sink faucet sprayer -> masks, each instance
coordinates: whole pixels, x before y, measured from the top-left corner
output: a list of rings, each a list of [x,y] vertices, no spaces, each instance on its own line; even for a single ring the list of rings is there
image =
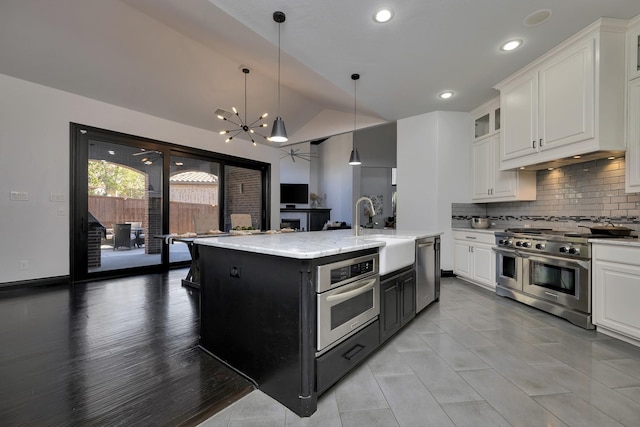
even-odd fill
[[[358,199],[355,204],[355,236],[359,236],[359,231],[360,227],[359,222],[359,214],[358,207],[359,203],[363,201],[367,201],[370,205],[370,210],[371,216],[375,216],[375,211],[372,200],[368,197],[363,196]]]

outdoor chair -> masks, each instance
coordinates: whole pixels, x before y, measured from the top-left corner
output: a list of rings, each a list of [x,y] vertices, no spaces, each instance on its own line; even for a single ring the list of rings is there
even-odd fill
[[[131,249],[133,243],[135,243],[136,235],[131,233],[131,224],[113,224],[113,251],[117,250],[119,247],[125,247]]]

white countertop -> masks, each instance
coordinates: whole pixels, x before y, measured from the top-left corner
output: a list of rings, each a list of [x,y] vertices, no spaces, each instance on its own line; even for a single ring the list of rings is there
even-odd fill
[[[362,230],[359,237],[354,236],[354,230],[340,230],[268,234],[215,237],[197,239],[193,242],[199,245],[210,246],[299,259],[310,259],[373,248],[385,246],[383,241],[367,239],[367,235],[380,235],[402,237],[416,239],[437,236],[443,233],[415,230],[402,230],[368,229]]]

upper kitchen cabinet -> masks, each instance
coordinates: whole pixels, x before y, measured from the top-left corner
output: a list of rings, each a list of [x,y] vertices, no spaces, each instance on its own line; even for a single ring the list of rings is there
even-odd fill
[[[640,15],[639,15],[631,21],[629,27],[627,34],[627,74],[629,81],[640,77]]]
[[[598,151],[624,151],[625,146],[623,130],[624,94],[624,61],[626,21],[602,18],[496,86],[501,93],[500,100],[502,120],[500,169],[507,170]]]
[[[629,82],[628,93],[628,110],[627,121],[628,130],[627,134],[628,144],[625,160],[626,185],[625,191],[629,193],[640,192],[640,78]]]
[[[630,193],[635,192],[640,192],[640,15],[631,21],[627,35],[627,75],[629,79],[627,96],[628,102],[627,117],[627,152],[625,158],[625,172],[626,170],[625,188],[626,192]]]
[[[474,134],[475,139],[478,140],[494,134],[500,130],[500,118],[501,114],[500,109],[500,104],[499,97],[484,104],[471,112],[472,117],[474,121],[474,125],[475,129]]]
[[[473,145],[473,179],[472,184],[473,188],[472,201],[481,203],[523,200],[536,200],[536,176],[535,171],[500,171],[500,100],[496,98],[471,112],[475,125],[475,135],[476,139]],[[478,119],[486,120],[487,126],[487,131],[482,137],[478,137]]]

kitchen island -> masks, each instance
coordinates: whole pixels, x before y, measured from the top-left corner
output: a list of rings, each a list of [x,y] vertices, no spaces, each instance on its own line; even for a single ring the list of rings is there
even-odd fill
[[[324,280],[322,270],[327,265],[341,266],[339,281],[349,282],[349,277],[361,275],[372,289],[367,294],[379,305],[378,249],[386,245],[384,241],[372,240],[370,235],[354,236],[351,230],[261,235],[197,239],[201,264],[201,302],[200,347],[252,380],[258,388],[283,404],[300,416],[310,416],[316,409],[318,396],[371,354],[380,345],[380,330],[377,312],[362,324],[352,325],[353,331],[337,341],[320,348],[319,321],[322,302],[321,294],[317,292],[317,283]],[[419,232],[397,232],[393,230],[371,230],[370,233],[410,237],[414,239],[439,235],[441,233]]]

